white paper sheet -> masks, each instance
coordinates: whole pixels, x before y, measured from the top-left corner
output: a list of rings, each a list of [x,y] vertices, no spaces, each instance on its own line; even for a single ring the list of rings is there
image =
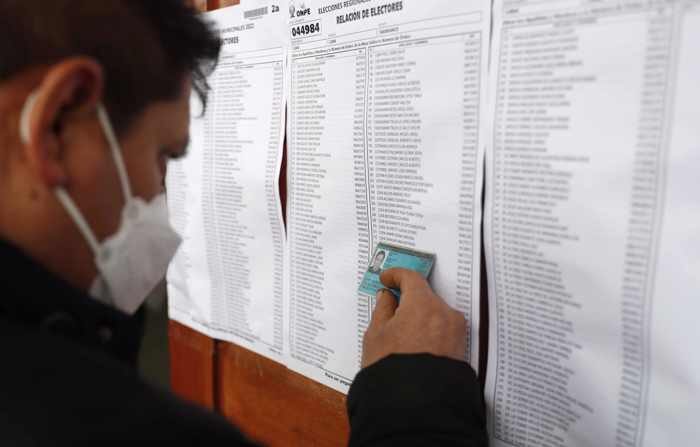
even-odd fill
[[[469,356],[475,368],[478,354],[479,277],[482,164],[482,111],[487,73],[490,3],[481,1],[372,1],[292,1],[289,8],[291,48],[288,135],[289,148],[288,259],[290,317],[288,366],[344,393],[360,366],[362,337],[370,318],[374,297],[360,296],[356,291],[375,243],[393,243],[437,254],[432,286],[455,308],[463,311],[470,323]]]
[[[278,187],[284,133],[286,13],[274,2],[255,0],[242,5],[206,13],[207,19],[214,21],[222,36],[224,44],[219,64],[209,80],[212,88],[204,118],[193,117],[191,128],[191,145],[188,157],[169,166],[167,181],[171,220],[185,240],[168,271],[171,318],[216,338],[233,342],[279,361],[283,360],[285,307],[283,289],[284,231]]]
[[[700,437],[700,357],[695,346],[700,336],[697,316],[700,312],[700,126],[700,10],[698,2],[562,1],[497,0],[495,5],[491,84],[493,139],[487,150],[487,192],[485,232],[490,302],[490,339],[486,393],[493,446],[645,446],[696,445]]]

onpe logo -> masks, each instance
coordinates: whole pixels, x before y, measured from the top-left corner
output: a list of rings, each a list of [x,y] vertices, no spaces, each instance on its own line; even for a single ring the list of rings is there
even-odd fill
[[[300,17],[311,14],[311,9],[306,7],[304,3],[301,3],[300,8],[297,10],[294,4],[290,2],[289,8],[290,18],[293,19],[297,17]]]

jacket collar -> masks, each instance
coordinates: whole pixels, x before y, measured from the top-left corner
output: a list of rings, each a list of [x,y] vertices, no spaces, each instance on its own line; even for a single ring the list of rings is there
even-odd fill
[[[85,292],[75,288],[30,258],[18,248],[0,239],[0,264],[4,268],[0,278],[0,318],[25,326],[31,330],[38,330],[71,340],[81,345],[102,351],[123,362],[135,365],[142,335],[143,319],[141,311],[133,317],[97,301]]]

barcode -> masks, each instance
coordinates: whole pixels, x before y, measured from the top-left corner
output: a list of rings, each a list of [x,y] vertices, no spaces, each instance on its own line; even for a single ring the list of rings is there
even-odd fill
[[[260,16],[265,15],[268,13],[268,7],[266,6],[264,7],[263,7],[247,11],[244,11],[244,18],[248,19]]]

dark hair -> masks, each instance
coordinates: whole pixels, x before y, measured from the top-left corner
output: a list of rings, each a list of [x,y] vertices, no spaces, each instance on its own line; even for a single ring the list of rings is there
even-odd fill
[[[175,99],[180,92],[184,77],[191,73],[194,89],[205,104],[209,88],[206,78],[217,63],[221,46],[220,38],[192,7],[184,0],[0,0],[0,83],[30,67],[54,63],[71,56],[86,56],[94,58],[102,65],[105,75],[105,105],[109,112],[117,132],[122,133],[129,127],[134,117],[145,109],[148,104],[158,101]]]

